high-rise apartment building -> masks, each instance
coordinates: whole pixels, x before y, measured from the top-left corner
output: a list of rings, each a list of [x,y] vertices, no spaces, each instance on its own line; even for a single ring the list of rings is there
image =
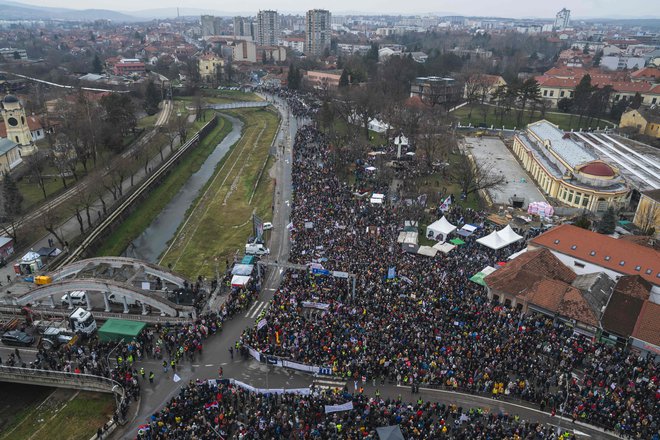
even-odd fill
[[[269,10],[263,10],[258,13],[257,18],[256,41],[258,45],[265,46],[273,46],[277,45],[280,34],[279,20],[277,11]]]
[[[202,15],[200,20],[201,24],[201,28],[202,36],[208,36],[215,35],[215,17],[212,15]]]
[[[570,27],[570,10],[564,8],[556,14],[556,18],[554,24],[554,29],[559,30],[563,30]]]
[[[318,9],[308,10],[306,15],[305,30],[305,52],[307,56],[321,55],[325,49],[330,47],[331,37],[331,13],[327,10]]]
[[[233,18],[233,27],[234,37],[238,39],[244,39],[255,40],[255,34],[254,25],[251,19],[247,17],[237,16]]]

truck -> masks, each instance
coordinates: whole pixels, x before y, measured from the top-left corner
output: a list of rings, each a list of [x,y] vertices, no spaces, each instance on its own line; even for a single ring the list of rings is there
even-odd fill
[[[110,293],[108,296],[108,301],[113,304],[124,305],[124,296],[116,293]],[[137,300],[133,298],[126,296],[126,302],[129,307],[140,307],[141,303]]]
[[[43,332],[40,343],[45,349],[49,349],[56,348],[62,345],[71,344],[78,337],[69,331],[69,330],[58,327],[47,327]]]
[[[89,336],[94,333],[97,329],[97,324],[94,317],[93,317],[92,313],[82,308],[76,308],[69,316],[69,322],[71,331],[77,334],[81,334]]]
[[[245,254],[250,255],[256,255],[260,256],[263,255],[267,255],[270,253],[269,249],[264,246],[263,244],[257,243],[247,243],[245,246]]]

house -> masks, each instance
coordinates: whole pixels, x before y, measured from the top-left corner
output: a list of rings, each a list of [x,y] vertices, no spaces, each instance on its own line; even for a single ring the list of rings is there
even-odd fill
[[[477,99],[482,103],[490,101],[493,94],[497,89],[499,87],[508,85],[506,82],[500,75],[477,74],[469,77],[466,82],[464,88],[464,98],[469,100],[473,99]]]
[[[338,88],[340,79],[342,74],[342,70],[314,71],[311,70],[304,73],[303,80],[307,86],[315,89],[328,88]]]
[[[599,272],[603,272],[615,280],[625,275],[638,275],[652,285],[652,295],[657,295],[660,301],[660,251],[630,241],[613,238],[609,236],[587,230],[568,224],[561,224],[530,240],[527,249],[532,250],[543,248],[550,250],[556,257],[578,274],[585,274]]]
[[[507,264],[484,278],[488,291],[489,299],[501,302],[524,313],[541,313],[562,321],[571,323],[577,332],[593,337],[597,334],[602,313],[613,289],[614,281],[603,273],[577,275],[548,249],[537,249],[522,253]]]
[[[660,305],[650,301],[646,300],[643,305],[631,336],[631,347],[652,358],[660,356]]]
[[[0,258],[4,258],[6,259],[13,255],[14,251],[14,240],[10,237],[0,236]]]
[[[211,82],[218,78],[217,77],[218,71],[224,67],[224,59],[213,53],[205,53],[200,56],[198,63],[198,66],[200,74],[202,80],[206,82]]]
[[[237,41],[233,48],[233,52],[232,57],[235,62],[240,62],[257,63],[257,46],[255,42],[251,41],[244,41]]]
[[[644,302],[649,299],[651,288],[651,284],[638,275],[624,275],[619,278],[614,287],[613,292],[601,320],[602,331],[601,338],[620,344],[625,345],[632,334]]]
[[[549,196],[568,206],[590,210],[596,212],[605,212],[609,206],[619,207],[626,205],[629,188],[617,169],[602,161],[582,144],[573,140],[570,135],[545,119],[528,125],[525,130],[514,135],[512,149],[526,171],[528,171],[542,191]]]
[[[656,237],[660,237],[660,189],[651,190],[642,192],[635,214],[633,221],[633,223],[645,233],[651,234],[651,229],[653,229]]]
[[[426,103],[432,106],[439,105],[450,106],[459,102],[463,94],[463,86],[453,78],[432,76],[430,77],[418,77],[411,82],[410,97],[418,96]]]
[[[145,67],[145,63],[137,59],[121,59],[120,61],[114,64],[113,69],[114,74],[120,76],[144,73],[146,71]]]
[[[638,109],[628,109],[623,113],[619,124],[621,128],[630,127],[635,128],[639,134],[641,134],[656,138],[660,138],[660,109],[649,109],[641,107]]]
[[[630,75],[631,81],[645,81],[654,83],[660,82],[660,68],[651,66],[634,71]]]
[[[0,174],[9,173],[23,161],[20,154],[20,145],[9,139],[5,138],[0,138]]]

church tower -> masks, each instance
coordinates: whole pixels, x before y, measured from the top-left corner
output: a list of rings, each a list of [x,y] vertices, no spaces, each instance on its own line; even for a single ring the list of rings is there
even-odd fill
[[[20,102],[14,95],[6,95],[2,101],[2,108],[1,112],[5,125],[8,139],[22,146],[28,146],[32,144],[32,137],[30,129],[28,125],[27,117],[25,111]]]

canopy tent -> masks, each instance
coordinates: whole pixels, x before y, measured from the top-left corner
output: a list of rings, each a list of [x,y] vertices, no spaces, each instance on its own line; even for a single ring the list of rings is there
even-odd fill
[[[478,227],[470,224],[465,224],[461,229],[457,231],[457,234],[463,236],[463,237],[467,237],[471,235],[476,231],[477,228]]]
[[[438,251],[438,250],[433,247],[427,246],[420,246],[417,252],[420,255],[432,257],[435,257]]]
[[[448,235],[452,232],[456,230],[456,226],[451,225],[444,215],[442,218],[427,226],[426,231],[426,237],[430,239],[434,239],[440,242],[446,241]]]
[[[247,276],[251,275],[254,268],[254,265],[250,264],[236,264],[233,268],[231,273],[233,274],[231,275],[240,275]]]
[[[406,220],[404,223],[404,227],[403,231],[406,232],[418,232],[418,223],[419,222],[415,221]]]
[[[405,440],[405,439],[399,426],[397,425],[392,425],[394,426],[377,427],[376,430],[379,440]]]
[[[416,254],[418,251],[419,247],[417,244],[407,243],[403,243],[402,245],[402,249],[406,252]]]
[[[445,254],[447,254],[457,247],[456,246],[448,243],[437,243],[432,247]]]
[[[408,146],[409,144],[409,139],[403,135],[401,135],[394,138],[394,144],[398,146],[400,145],[403,146]]]
[[[492,249],[497,250],[510,245],[524,238],[513,231],[508,224],[506,227],[499,231],[495,231],[488,235],[477,240],[477,242],[483,245]]]
[[[451,240],[450,239],[450,244],[451,243],[457,246],[465,244],[465,242],[459,238],[455,238]]]
[[[126,342],[130,342],[136,339],[142,330],[146,327],[146,323],[141,322],[116,319],[108,319],[98,331],[98,337],[101,342],[112,341],[119,341],[123,339]]]
[[[527,212],[531,214],[536,214],[542,217],[551,217],[554,213],[554,209],[551,205],[546,202],[533,202],[529,203]]]
[[[241,261],[241,264],[254,264],[255,260],[256,262],[256,257],[252,255],[247,255],[243,257]]]
[[[40,255],[37,253],[33,251],[29,251],[22,257],[21,262],[26,263],[32,262],[40,259]]]
[[[404,232],[400,232],[397,241],[399,243],[406,243],[417,244],[418,242],[418,233],[416,232],[408,232],[402,231]]]
[[[482,286],[486,287],[484,280],[485,277],[496,270],[496,269],[490,266],[486,266],[485,268],[471,277],[470,280]]]
[[[231,286],[234,287],[245,287],[245,285],[249,282],[250,278],[249,276],[239,275],[234,275],[232,278],[231,282]]]

